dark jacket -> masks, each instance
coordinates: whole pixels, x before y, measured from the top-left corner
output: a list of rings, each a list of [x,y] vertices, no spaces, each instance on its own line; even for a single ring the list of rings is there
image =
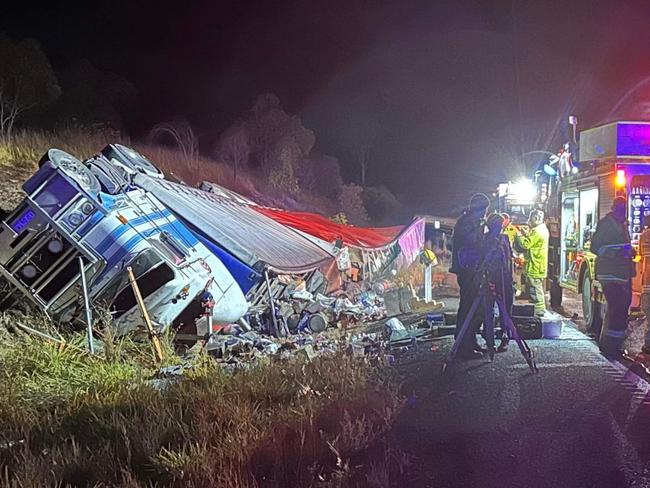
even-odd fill
[[[479,218],[465,210],[463,214],[457,221],[454,227],[453,234],[452,263],[450,272],[457,274],[474,271],[480,263],[480,245],[484,227],[482,219]]]
[[[596,278],[600,281],[626,281],[635,275],[635,265],[632,259],[634,255],[631,246],[629,233],[625,222],[620,222],[610,212],[598,222],[596,230],[591,239],[591,251],[597,255],[596,264]]]
[[[512,306],[513,298],[513,271],[512,250],[508,236],[503,234],[495,236],[486,236],[483,243],[482,256],[486,264],[487,268],[489,282],[495,285],[498,296],[504,300],[508,309]]]

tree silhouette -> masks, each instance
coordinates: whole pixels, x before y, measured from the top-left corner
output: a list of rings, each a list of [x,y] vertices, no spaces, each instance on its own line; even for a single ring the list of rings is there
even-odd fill
[[[303,126],[299,117],[289,115],[283,110],[277,97],[272,94],[261,94],[255,101],[251,110],[251,116],[246,120],[245,125],[248,133],[251,146],[251,160],[269,175],[276,164],[286,165],[286,160],[280,161],[273,158],[281,153],[285,157],[288,153],[287,146],[291,146],[292,159],[291,165],[299,158],[308,156],[315,143],[315,136],[313,132]]]
[[[249,141],[249,135],[245,126],[239,124],[232,127],[223,134],[219,141],[215,152],[217,157],[230,164],[233,168],[233,180],[237,180],[238,169],[248,164],[249,157],[251,152],[251,145]]]
[[[135,107],[138,93],[134,85],[120,75],[100,70],[86,59],[80,59],[72,62],[59,72],[59,79],[64,92],[56,107],[56,111],[54,115],[58,125],[66,126],[71,123],[84,127],[91,127],[99,124],[108,125],[116,129],[124,129],[124,120],[128,118]]]
[[[26,39],[16,42],[5,36],[0,36],[0,138],[6,141],[10,140],[16,124],[24,113],[32,109],[44,107],[53,102],[62,94],[56,77],[49,62],[40,45],[35,39]]]

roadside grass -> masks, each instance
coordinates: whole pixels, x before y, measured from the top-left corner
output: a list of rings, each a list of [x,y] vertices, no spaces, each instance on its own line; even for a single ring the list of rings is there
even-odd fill
[[[0,328],[0,478],[4,486],[187,486],[191,487],[308,486],[388,486],[389,472],[400,468],[403,460],[393,455],[384,437],[402,406],[392,371],[342,353],[327,357],[270,361],[228,375],[209,357],[199,357],[185,371],[182,379],[168,380],[163,387],[151,381],[156,372],[148,344],[108,337],[105,352],[94,358],[83,351],[83,336],[68,335],[68,348],[20,333],[9,334],[4,326]],[[168,351],[167,364],[181,362]],[[9,326],[14,317],[3,315],[1,323]]]
[[[224,162],[200,155],[193,157],[186,157],[179,151],[173,148],[148,144],[130,140],[117,132],[104,131],[93,133],[76,130],[62,130],[55,133],[36,131],[19,131],[12,138],[9,144],[0,142],[0,194],[3,198],[0,207],[6,210],[13,208],[23,196],[19,186],[36,170],[38,162],[48,149],[55,148],[61,149],[83,159],[94,155],[109,143],[120,143],[131,146],[147,157],[168,175],[172,174],[178,179],[190,185],[195,186],[203,181],[216,183],[241,194],[262,205],[287,209],[318,212],[328,216],[338,212],[338,205],[327,198],[302,191],[292,194],[277,189],[270,185],[262,173],[250,168],[240,168],[237,178],[233,176],[232,168]]]

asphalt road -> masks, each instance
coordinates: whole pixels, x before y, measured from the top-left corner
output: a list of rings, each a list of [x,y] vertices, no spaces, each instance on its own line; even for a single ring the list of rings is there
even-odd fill
[[[600,355],[597,346],[568,319],[561,339],[528,341],[536,353],[539,373],[531,374],[525,362],[513,344],[506,353],[498,354],[493,362],[477,360],[456,364],[442,376],[441,366],[453,340],[446,338],[423,347],[417,356],[400,363],[406,379],[407,404],[393,432],[397,447],[408,453],[413,461],[410,478],[404,486],[482,488],[526,487],[599,488],[650,487],[650,385],[618,363],[608,361]]]

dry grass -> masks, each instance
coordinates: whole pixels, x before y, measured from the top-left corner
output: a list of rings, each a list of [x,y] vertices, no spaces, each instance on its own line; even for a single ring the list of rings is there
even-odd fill
[[[0,207],[7,210],[13,208],[22,198],[20,187],[36,168],[38,161],[47,150],[53,147],[61,149],[81,158],[86,158],[95,154],[108,144],[117,142],[132,146],[145,155],[167,174],[171,174],[190,185],[195,185],[205,180],[219,184],[237,192],[263,205],[287,209],[318,212],[327,215],[332,215],[338,211],[336,204],[328,199],[305,192],[290,194],[278,190],[269,185],[264,175],[257,171],[241,169],[235,181],[231,167],[222,162],[199,155],[189,158],[174,149],[131,141],[117,133],[101,132],[94,134],[70,130],[52,133],[29,131],[18,132],[12,139],[11,145],[0,145],[0,193],[3,197]]]
[[[162,390],[149,380],[154,373],[148,344],[136,344],[129,340],[110,343],[108,357],[92,357],[73,347],[63,348],[29,336],[9,334],[0,329],[0,468],[6,486],[143,486],[238,487],[261,486],[352,486],[349,481],[361,476],[348,460],[360,455],[384,435],[401,407],[394,379],[383,370],[343,354],[306,361],[298,360],[262,365],[228,376],[211,360],[203,357],[193,364],[182,381],[172,381]],[[82,336],[70,338],[82,345]]]

